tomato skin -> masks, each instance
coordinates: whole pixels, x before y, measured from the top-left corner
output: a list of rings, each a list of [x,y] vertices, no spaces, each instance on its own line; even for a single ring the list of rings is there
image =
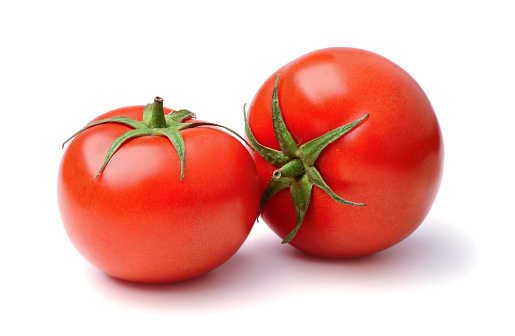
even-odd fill
[[[262,145],[280,150],[273,130],[271,114],[271,97],[277,74],[281,75],[278,88],[279,101],[284,120],[295,141],[301,145],[340,126],[354,121],[370,113],[366,121],[324,149],[315,164],[326,182],[337,195],[354,202],[367,203],[365,207],[359,207],[339,204],[317,187],[313,188],[311,202],[301,227],[289,244],[312,255],[335,258],[360,257],[381,251],[398,243],[410,235],[421,223],[428,213],[438,192],[443,170],[443,142],[438,120],[427,97],[416,81],[400,67],[380,55],[364,50],[349,48],[328,48],[309,53],[285,65],[270,76],[257,92],[249,108],[248,121],[255,137]],[[272,197],[264,207],[262,217],[268,226],[282,239],[295,228],[295,211],[288,189],[284,189]],[[254,157],[263,191],[275,168],[257,153]]]
[[[102,124],[86,130],[75,138],[66,149],[61,162],[58,177],[58,203],[65,229],[74,246],[90,263],[111,276],[132,281],[156,283],[186,280],[213,270],[229,259],[241,246],[250,232],[256,218],[259,206],[259,184],[256,169],[248,150],[234,137],[218,129],[207,127],[192,128],[181,131],[185,144],[185,178],[180,182],[180,162],[176,151],[168,139],[161,136],[146,136],[129,140],[118,149],[98,179],[93,180],[104,160],[107,151],[113,140],[131,128],[117,124]],[[99,117],[93,121],[121,115],[142,121],[143,106],[134,106],[114,110]]]

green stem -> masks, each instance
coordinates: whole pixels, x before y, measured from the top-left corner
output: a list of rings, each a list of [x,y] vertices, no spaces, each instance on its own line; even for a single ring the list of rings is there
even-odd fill
[[[152,107],[152,111],[151,128],[165,128],[168,126],[167,125],[164,112],[163,103],[163,98],[159,97],[156,96]]]
[[[305,173],[305,170],[303,162],[300,159],[296,158],[287,163],[279,169],[273,172],[273,178],[278,179],[282,177],[292,177],[299,176]]]

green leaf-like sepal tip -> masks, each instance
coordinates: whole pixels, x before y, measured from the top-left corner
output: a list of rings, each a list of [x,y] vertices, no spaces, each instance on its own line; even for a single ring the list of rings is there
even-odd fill
[[[147,136],[163,136],[168,138],[176,151],[179,157],[181,169],[180,180],[184,180],[185,168],[185,147],[184,140],[180,132],[185,129],[203,126],[212,126],[222,128],[232,133],[252,148],[239,134],[227,127],[213,123],[205,122],[183,122],[189,119],[195,118],[195,114],[187,110],[181,110],[173,111],[167,115],[164,114],[163,99],[159,97],[156,97],[153,104],[147,104],[144,109],[142,121],[136,120],[123,116],[104,119],[92,123],[86,126],[74,134],[63,143],[63,149],[65,144],[79,134],[92,127],[103,124],[116,123],[125,125],[133,129],[124,133],[114,140],[107,152],[104,162],[100,169],[96,175],[95,180],[99,177],[116,151],[128,140],[136,137]]]
[[[254,136],[248,122],[244,105],[245,131],[250,142],[256,151],[267,161],[278,168],[274,173],[261,196],[259,215],[267,202],[278,192],[289,187],[296,215],[296,224],[294,228],[281,243],[288,243],[295,236],[302,224],[310,203],[312,188],[316,186],[324,191],[335,201],[342,204],[357,206],[365,206],[365,203],[357,203],[346,200],[336,194],[326,183],[314,165],[321,152],[331,143],[343,136],[362,123],[368,118],[368,114],[353,122],[336,128],[302,145],[297,144],[287,127],[284,121],[280,107],[278,93],[278,86],[280,75],[278,75],[273,91],[271,109],[274,132],[280,147],[281,151],[266,147],[259,143]]]

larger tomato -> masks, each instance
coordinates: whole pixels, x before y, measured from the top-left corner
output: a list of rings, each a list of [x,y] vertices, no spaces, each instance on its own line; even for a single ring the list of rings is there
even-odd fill
[[[330,48],[311,52],[283,66],[267,79],[256,94],[249,108],[247,131],[257,150],[268,159],[259,154],[254,157],[264,195],[262,199],[262,218],[275,233],[296,248],[315,255],[334,258],[363,256],[389,248],[409,236],[422,222],[430,210],[440,185],[443,163],[443,141],[437,117],[424,91],[406,71],[382,56],[363,50],[351,48]],[[340,134],[317,145],[313,140],[322,138],[329,132],[338,128]],[[311,141],[309,151],[301,146]],[[287,134],[281,145],[277,139]],[[274,122],[271,116],[275,107]]]
[[[188,127],[196,122],[187,111],[180,111],[173,122],[183,139],[184,148],[176,138],[174,146],[166,136],[140,135],[126,141],[119,147],[101,172],[108,150],[115,140],[133,128],[116,122],[100,124],[89,128],[77,135],[66,149],[60,165],[58,177],[58,203],[65,229],[73,244],[86,260],[109,275],[126,280],[145,282],[173,282],[192,278],[212,270],[226,261],[238,250],[249,234],[257,216],[259,201],[259,184],[256,169],[248,150],[241,142],[227,132],[211,127]],[[96,118],[93,122],[115,117],[124,116],[141,122],[145,106],[133,106],[114,110]],[[149,128],[150,132],[140,124],[144,132],[164,133],[163,128]],[[145,123],[152,124],[150,117]]]

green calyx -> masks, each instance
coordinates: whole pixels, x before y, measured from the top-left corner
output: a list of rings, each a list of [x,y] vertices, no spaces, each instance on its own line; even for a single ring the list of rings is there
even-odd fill
[[[180,180],[184,180],[185,168],[185,147],[183,138],[180,132],[185,129],[203,126],[216,126],[227,130],[246,143],[246,142],[240,135],[228,128],[217,124],[206,122],[183,122],[189,119],[195,118],[195,114],[187,110],[177,110],[165,115],[163,105],[163,99],[160,97],[155,97],[153,104],[147,104],[143,112],[143,122],[122,116],[109,118],[94,122],[86,126],[77,132],[64,142],[62,146],[79,134],[87,129],[101,124],[112,123],[122,124],[134,128],[115,139],[108,150],[103,164],[95,177],[95,181],[99,177],[116,151],[128,140],[133,138],[145,136],[163,136],[168,138],[175,149],[179,157],[181,168]]]
[[[285,124],[279,104],[278,91],[278,86],[280,75],[278,75],[273,92],[271,108],[272,112],[272,121],[275,135],[281,149],[280,151],[261,145],[253,135],[249,126],[244,105],[245,130],[248,138],[256,151],[266,160],[277,168],[261,196],[259,213],[261,213],[265,205],[276,192],[289,187],[296,215],[296,226],[281,243],[289,243],[301,226],[310,203],[312,187],[316,186],[324,191],[334,200],[339,203],[356,206],[365,206],[365,203],[355,203],[342,198],[332,191],[323,179],[320,173],[314,164],[324,148],[356,127],[369,117],[369,113],[353,122],[334,129],[321,136],[302,145],[296,143]]]

